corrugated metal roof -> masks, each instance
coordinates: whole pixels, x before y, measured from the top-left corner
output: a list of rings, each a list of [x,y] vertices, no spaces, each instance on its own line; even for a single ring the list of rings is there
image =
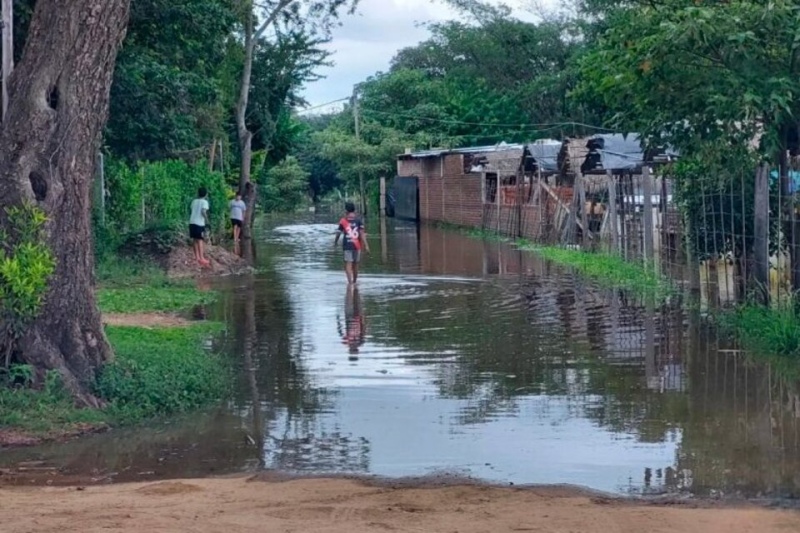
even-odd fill
[[[446,149],[435,149],[413,152],[409,154],[402,154],[398,157],[405,158],[420,158],[437,157],[448,154],[484,153],[500,152],[510,150],[520,150],[524,149],[524,145],[520,144],[509,144],[502,142],[496,145]]]
[[[640,136],[636,133],[624,134],[600,134],[592,136],[587,143],[589,153],[582,168],[584,172],[590,170],[597,169],[617,171],[622,170],[635,170],[641,167],[645,162],[646,155],[642,148]],[[674,149],[668,148],[659,152],[666,156],[673,157],[678,155]]]
[[[543,139],[527,145],[528,151],[536,162],[540,169],[545,172],[554,172],[558,171],[558,156],[563,143],[560,141],[549,139]]]

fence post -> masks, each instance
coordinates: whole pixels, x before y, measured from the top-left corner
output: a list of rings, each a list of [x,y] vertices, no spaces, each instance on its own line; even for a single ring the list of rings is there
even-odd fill
[[[618,231],[618,218],[616,200],[616,186],[613,173],[610,169],[607,172],[607,185],[609,200],[609,211],[608,215],[610,223],[611,241],[612,251],[616,252],[618,249],[618,240],[619,236]]]
[[[760,164],[757,170],[755,180],[754,209],[754,276],[756,284],[756,293],[760,303],[768,304],[770,295],[769,284],[769,167],[765,164]]]
[[[578,181],[579,211],[580,215],[579,219],[582,224],[581,232],[582,236],[582,247],[585,249],[590,236],[589,217],[586,212],[586,198],[585,179],[582,173],[579,173],[577,177]]]
[[[655,265],[654,250],[654,237],[653,220],[652,197],[653,184],[649,166],[644,165],[642,169],[643,216],[644,220],[643,230],[644,236],[644,257],[645,263],[652,261]]]
[[[380,210],[379,217],[386,217],[386,178],[382,176],[380,178],[380,201],[379,212]]]

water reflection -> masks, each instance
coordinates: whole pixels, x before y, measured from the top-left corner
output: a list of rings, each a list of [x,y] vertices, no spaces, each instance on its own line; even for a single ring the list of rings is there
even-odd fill
[[[349,356],[349,360],[353,361],[357,360],[360,347],[364,344],[365,338],[365,322],[364,317],[361,311],[361,300],[358,288],[352,285],[347,287],[344,309],[344,320],[337,316],[337,324],[342,341],[348,348]]]
[[[374,236],[383,242],[380,256],[369,257],[359,287],[349,291],[342,279],[340,257],[330,244],[330,225],[306,225],[272,229],[259,254],[264,274],[225,281],[218,312],[230,326],[230,353],[240,379],[233,403],[215,414],[171,423],[169,428],[137,430],[133,437],[103,436],[58,447],[0,455],[0,464],[36,457],[76,472],[85,467],[118,480],[151,471],[150,477],[264,469],[414,475],[443,470],[465,472],[493,481],[524,483],[573,483],[616,492],[651,493],[683,490],[699,494],[792,495],[800,488],[800,390],[776,369],[753,363],[678,301],[657,305],[617,290],[603,289],[570,272],[498,243],[487,243],[442,230],[391,225]]]

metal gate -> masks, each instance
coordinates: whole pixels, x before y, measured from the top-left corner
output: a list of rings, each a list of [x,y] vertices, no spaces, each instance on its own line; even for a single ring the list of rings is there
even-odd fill
[[[394,216],[399,219],[413,221],[419,221],[419,204],[418,181],[418,177],[412,177],[396,176],[391,191],[394,207]]]

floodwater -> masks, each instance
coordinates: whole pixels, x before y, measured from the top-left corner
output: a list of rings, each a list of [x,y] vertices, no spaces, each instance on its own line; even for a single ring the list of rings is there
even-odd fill
[[[769,366],[754,363],[678,304],[648,305],[618,290],[603,289],[575,274],[499,243],[487,243],[450,231],[390,223],[382,240],[378,230],[371,234],[372,251],[356,291],[348,292],[330,224],[297,224],[269,228],[257,251],[262,274],[220,281],[224,297],[215,312],[229,325],[224,342],[239,371],[236,397],[224,406],[203,413],[55,445],[0,453],[0,466],[25,463],[41,469],[59,468],[60,480],[128,481],[276,470],[292,473],[322,473],[412,476],[443,473],[468,476],[505,484],[574,484],[621,494],[687,493],[701,496],[800,497],[800,388]]]

